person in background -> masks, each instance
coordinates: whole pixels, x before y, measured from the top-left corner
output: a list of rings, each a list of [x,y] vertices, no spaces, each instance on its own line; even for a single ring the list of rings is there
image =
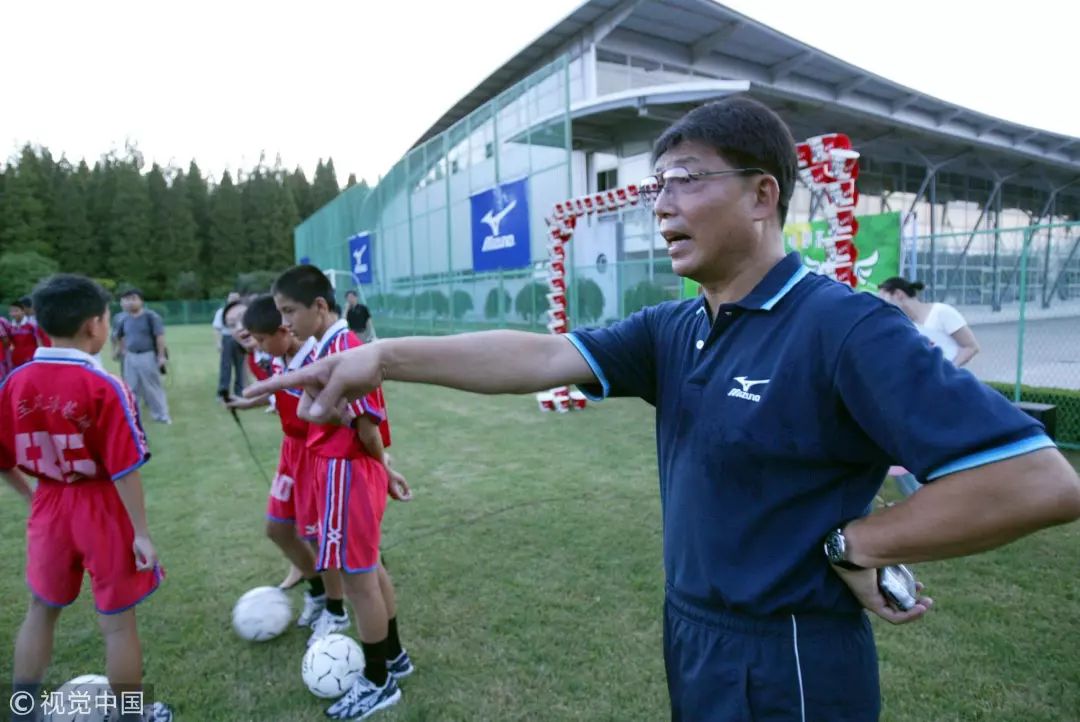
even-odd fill
[[[918,299],[917,294],[925,287],[923,283],[908,281],[900,277],[893,277],[884,281],[879,287],[878,296],[899,308],[914,324],[919,333],[930,341],[931,345],[940,348],[945,358],[959,368],[969,362],[980,350],[974,334],[958,310],[946,303],[928,303]],[[922,486],[915,476],[901,467],[894,467],[889,471],[901,494],[907,498]]]
[[[377,340],[372,324],[370,311],[366,305],[362,304],[356,304],[348,309],[346,316],[347,323],[351,331],[357,335],[364,344],[371,343]]]
[[[346,305],[346,312],[350,311],[353,308],[359,303],[358,295],[356,291],[352,290],[348,290],[345,295]]]
[[[128,315],[129,303],[125,297],[121,297],[120,300],[121,311],[112,317],[112,324],[110,336],[110,343],[112,351],[112,358],[119,364],[122,376],[123,372],[123,344],[118,335],[121,326],[124,320]]]
[[[0,317],[0,384],[4,381],[10,369],[10,362],[9,358],[11,347],[11,322],[5,317]]]
[[[917,294],[926,286],[922,283],[908,281],[900,277],[891,277],[879,285],[879,297],[900,308],[913,322],[919,332],[935,346],[940,348],[945,358],[958,367],[964,366],[979,352],[980,348],[974,334],[959,311],[948,304],[936,302],[928,303],[918,299]]]
[[[216,346],[220,356],[218,387],[217,391],[219,398],[224,393],[228,394],[231,380],[233,387],[233,395],[241,396],[244,385],[244,377],[243,370],[245,351],[234,339],[232,330],[225,321],[224,315],[226,308],[242,300],[239,292],[233,291],[228,294],[226,304],[217,310],[212,322],[215,338]]]
[[[32,300],[28,297],[23,297],[11,303],[9,310],[10,322],[7,327],[8,341],[10,347],[8,367],[12,370],[28,362],[32,359],[37,348],[52,346],[51,341],[46,333],[39,326],[33,316]]]
[[[163,321],[157,313],[145,308],[141,291],[134,288],[121,293],[121,302],[126,310],[126,317],[117,325],[116,334],[123,359],[123,377],[134,395],[148,405],[154,421],[165,424],[171,424],[167,400],[161,377],[168,361],[165,343],[165,333]]]

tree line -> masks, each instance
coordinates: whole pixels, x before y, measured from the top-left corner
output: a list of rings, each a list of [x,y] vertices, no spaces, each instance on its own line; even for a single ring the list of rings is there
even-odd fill
[[[90,166],[82,159],[76,165],[62,156],[57,160],[47,148],[27,146],[6,164],[0,177],[0,299],[5,303],[25,293],[41,278],[56,271],[81,273],[98,279],[109,291],[137,285],[149,299],[185,299],[218,298],[244,282],[240,274],[270,275],[293,264],[293,228],[341,192],[332,159],[320,160],[310,183],[301,168],[286,172],[279,161],[270,167],[262,160],[249,172],[222,173],[220,179],[207,178],[193,159],[187,168],[147,166],[137,148],[107,154]],[[350,174],[346,187],[358,184]]]

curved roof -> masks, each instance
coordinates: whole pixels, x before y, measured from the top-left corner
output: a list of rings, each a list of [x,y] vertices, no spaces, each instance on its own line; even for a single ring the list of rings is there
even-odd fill
[[[647,57],[721,79],[749,81],[750,93],[782,109],[819,121],[805,125],[848,130],[853,123],[871,133],[860,138],[861,146],[879,146],[890,158],[925,165],[939,165],[992,178],[1011,177],[1013,181],[1048,190],[1070,183],[1080,174],[1080,139],[1006,121],[935,98],[854,66],[710,0],[589,0],[504,64],[439,118],[415,145],[428,140],[540,66],[564,53],[579,54],[591,43],[610,51]]]

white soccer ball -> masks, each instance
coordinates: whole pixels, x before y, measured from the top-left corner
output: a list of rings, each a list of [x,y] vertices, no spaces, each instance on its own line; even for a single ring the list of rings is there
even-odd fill
[[[304,683],[315,696],[326,699],[337,698],[349,690],[364,670],[364,657],[361,646],[351,638],[341,634],[331,634],[313,643],[307,650],[303,658],[301,672]]]
[[[276,587],[265,586],[255,588],[247,592],[238,600],[233,609],[232,620],[234,629],[241,638],[250,641],[267,641],[280,635],[289,627],[293,614],[291,602],[284,591]]]
[[[111,709],[115,709],[115,702],[111,708],[104,698],[112,693],[109,682],[105,676],[89,674],[79,676],[67,682],[52,692],[48,700],[38,700],[39,709],[43,711],[42,722],[106,722]]]

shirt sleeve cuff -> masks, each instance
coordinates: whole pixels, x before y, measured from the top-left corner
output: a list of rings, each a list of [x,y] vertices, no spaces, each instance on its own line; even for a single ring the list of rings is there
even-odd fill
[[[565,335],[569,341],[579,352],[590,367],[597,379],[599,386],[600,394],[596,394],[597,384],[578,384],[578,389],[591,401],[602,401],[610,395],[610,385],[601,367],[582,341],[574,333],[570,333]]]
[[[148,453],[133,465],[112,475],[111,480],[116,482],[135,471],[148,462],[150,458],[150,454]]]
[[[377,425],[382,423],[385,419],[385,414],[373,405],[369,403],[366,399],[362,399],[360,405],[363,411],[363,415],[365,415],[372,419]]]
[[[927,481],[932,481],[947,475],[989,464],[1029,453],[1045,448],[1055,448],[1054,442],[1045,433],[966,456],[942,466],[926,475]]]

